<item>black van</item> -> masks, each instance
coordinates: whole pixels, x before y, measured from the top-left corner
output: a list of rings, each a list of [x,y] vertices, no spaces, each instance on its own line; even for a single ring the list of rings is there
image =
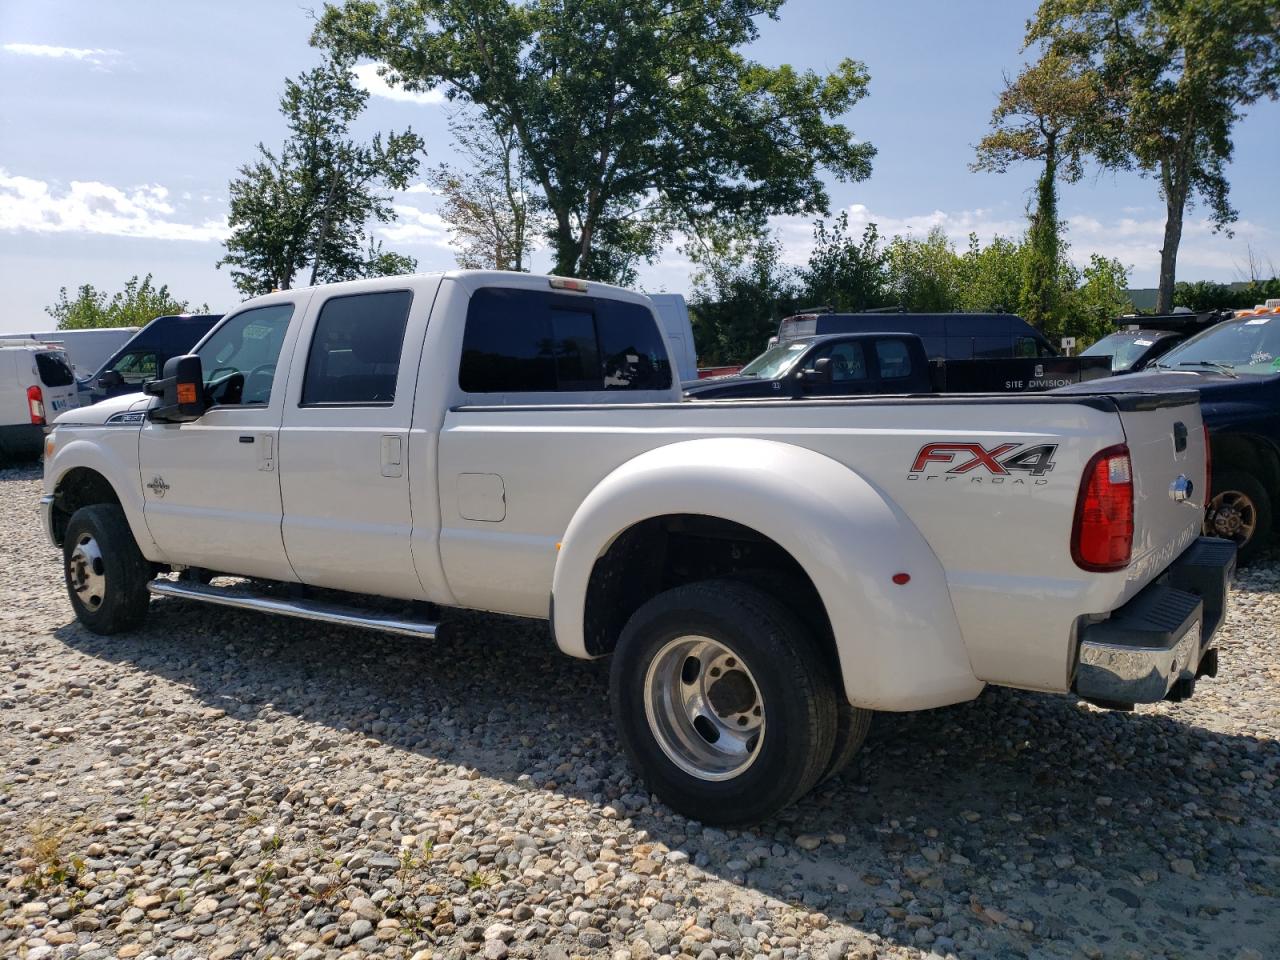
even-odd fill
[[[80,405],[87,405],[122,394],[141,391],[143,383],[156,378],[168,359],[190,353],[192,347],[204,337],[223,315],[170,315],[156,318],[141,329],[104,363],[97,372],[79,383]]]
[[[1001,313],[896,313],[892,312],[824,313],[800,313],[782,320],[778,332],[779,343],[802,338],[838,333],[899,332],[920,336],[929,360],[955,360],[1016,357],[1027,358],[1057,357],[1059,353],[1042,334],[1019,316]]]

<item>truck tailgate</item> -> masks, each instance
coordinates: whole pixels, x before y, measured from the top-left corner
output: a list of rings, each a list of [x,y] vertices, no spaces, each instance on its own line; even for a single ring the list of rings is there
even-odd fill
[[[1197,393],[1184,393],[1117,396],[1121,421],[1132,461],[1134,478],[1134,538],[1130,573],[1133,589],[1139,588],[1170,564],[1200,532],[1207,493],[1204,433]]]

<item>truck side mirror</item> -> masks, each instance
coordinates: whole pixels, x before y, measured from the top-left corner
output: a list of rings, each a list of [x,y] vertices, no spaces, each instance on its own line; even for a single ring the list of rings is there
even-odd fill
[[[802,371],[802,378],[805,383],[828,384],[832,381],[831,361],[829,357],[823,357],[815,361],[813,367]]]
[[[123,376],[116,370],[112,369],[104,372],[100,375],[97,381],[97,386],[103,389],[109,390],[118,387],[123,384]]]
[[[197,354],[170,358],[164,365],[162,378],[143,384],[144,393],[161,398],[161,403],[149,411],[150,420],[161,422],[189,422],[199,419],[209,406],[205,393],[201,358]]]

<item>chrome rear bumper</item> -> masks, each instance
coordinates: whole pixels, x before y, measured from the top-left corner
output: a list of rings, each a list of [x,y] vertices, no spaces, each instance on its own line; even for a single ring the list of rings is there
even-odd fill
[[[1201,665],[1225,616],[1228,590],[1235,567],[1235,545],[1230,541],[1201,536],[1163,574],[1122,607],[1112,612],[1108,619],[1082,626],[1074,690],[1082,698],[1111,708],[1189,697],[1197,677],[1217,669]]]

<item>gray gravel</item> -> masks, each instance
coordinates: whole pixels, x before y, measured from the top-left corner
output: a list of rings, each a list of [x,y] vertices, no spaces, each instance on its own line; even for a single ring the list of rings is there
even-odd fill
[[[541,624],[454,613],[433,644],[157,600],[144,633],[103,640],[74,625],[62,588],[58,558],[42,540],[35,511],[39,473],[29,468],[0,472],[0,924],[0,957],[46,958],[431,957],[771,958],[967,957],[1270,958],[1280,953],[1280,561],[1261,562],[1241,576],[1222,646],[1222,674],[1187,703],[1110,714],[1064,698],[992,690],[960,708],[877,718],[866,752],[842,778],[755,831],[716,831],[674,815],[646,794],[617,751],[605,699],[606,666],[559,657]]]

